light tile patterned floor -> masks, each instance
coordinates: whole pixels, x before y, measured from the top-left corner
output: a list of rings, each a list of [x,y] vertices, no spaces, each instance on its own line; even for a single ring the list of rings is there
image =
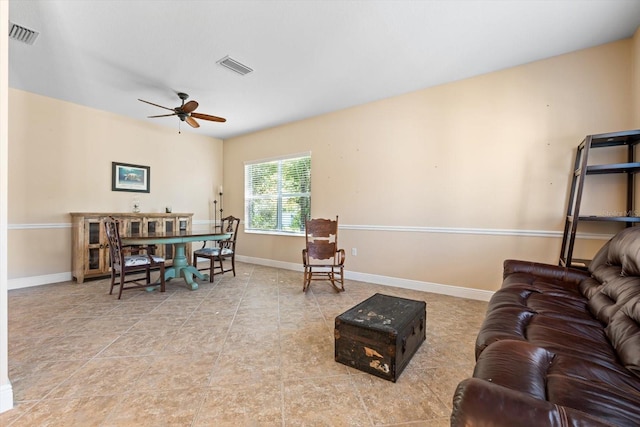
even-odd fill
[[[346,292],[337,295],[326,282],[313,282],[309,293],[302,293],[302,273],[240,263],[235,278],[229,273],[216,277],[215,283],[201,282],[198,291],[188,291],[181,281],[169,282],[166,293],[126,290],[121,301],[108,294],[108,279],[77,284],[73,282],[9,291],[9,368],[16,408],[0,415],[1,426],[301,426],[448,426],[453,392],[458,382],[472,373],[474,340],[486,309],[485,302],[351,281],[345,282]],[[427,301],[427,339],[395,384],[334,362],[333,330],[335,317],[376,292]]]

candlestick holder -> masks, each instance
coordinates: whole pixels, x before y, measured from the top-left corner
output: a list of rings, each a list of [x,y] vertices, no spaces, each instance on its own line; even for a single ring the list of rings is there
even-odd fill
[[[222,222],[223,216],[223,193],[221,192],[219,193],[220,199],[220,210],[219,208],[220,215],[220,219]],[[222,223],[221,221],[220,229],[221,233],[223,232],[222,227]]]

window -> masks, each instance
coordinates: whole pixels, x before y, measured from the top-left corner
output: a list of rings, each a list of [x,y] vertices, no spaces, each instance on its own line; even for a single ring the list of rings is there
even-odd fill
[[[305,221],[310,218],[311,190],[311,161],[310,152],[291,156],[245,163],[245,231],[264,232],[271,232],[300,235],[304,233]]]

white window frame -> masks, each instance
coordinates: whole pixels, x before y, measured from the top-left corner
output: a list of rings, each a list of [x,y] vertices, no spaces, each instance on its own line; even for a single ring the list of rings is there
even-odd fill
[[[308,197],[309,203],[309,216],[311,207],[311,187],[307,193],[283,193],[282,188],[282,164],[288,160],[297,159],[305,157],[309,157],[309,175],[311,172],[311,152],[303,152],[294,154],[244,162],[244,187],[245,191],[244,198],[245,206],[244,229],[245,233],[297,236],[305,236],[304,223],[299,231],[291,231],[283,229],[283,206],[282,199],[288,197]],[[263,229],[251,228],[252,224],[250,216],[250,210],[251,200],[255,198],[263,198],[266,196],[257,196],[253,194],[249,177],[249,168],[253,165],[258,165],[278,162],[278,166],[277,203],[276,212],[277,218],[277,228],[273,229]]]

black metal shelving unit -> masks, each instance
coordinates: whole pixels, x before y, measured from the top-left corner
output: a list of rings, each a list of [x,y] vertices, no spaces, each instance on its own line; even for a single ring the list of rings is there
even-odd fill
[[[573,254],[578,224],[584,221],[598,221],[623,223],[628,227],[640,222],[640,216],[635,216],[635,174],[640,172],[640,162],[636,161],[635,147],[640,143],[640,130],[634,130],[592,135],[587,135],[583,141],[578,145],[572,174],[571,187],[567,209],[561,251],[559,259],[559,266],[583,267],[588,266],[589,260],[579,259],[574,259]],[[592,215],[580,216],[580,208],[586,177],[590,175],[602,175],[604,174],[626,174],[626,208],[625,215],[617,216],[596,216]],[[597,165],[588,165],[590,149],[627,146],[627,157],[626,162],[620,163]]]

